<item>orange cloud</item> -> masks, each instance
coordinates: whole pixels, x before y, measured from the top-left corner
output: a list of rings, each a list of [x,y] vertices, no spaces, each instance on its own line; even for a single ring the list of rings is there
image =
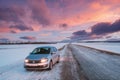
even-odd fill
[[[96,2],[92,2],[94,3],[91,3],[91,8],[94,9],[100,9],[102,7],[100,3]]]
[[[6,27],[2,28],[0,28],[0,32],[3,33],[5,32],[9,32],[10,29]]]

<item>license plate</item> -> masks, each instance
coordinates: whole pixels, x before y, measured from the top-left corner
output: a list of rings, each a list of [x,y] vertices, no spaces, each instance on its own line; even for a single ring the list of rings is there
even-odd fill
[[[38,66],[38,64],[27,64],[30,66]]]

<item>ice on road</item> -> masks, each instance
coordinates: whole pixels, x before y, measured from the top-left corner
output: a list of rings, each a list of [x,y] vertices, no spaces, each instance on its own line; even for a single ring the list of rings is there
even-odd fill
[[[76,58],[83,69],[86,75],[89,79],[90,80],[120,80],[120,56],[107,54],[102,53],[99,51],[93,49],[82,47],[78,45],[74,45],[72,44],[68,46],[70,47],[68,48],[71,48],[71,50],[75,56],[75,58]]]

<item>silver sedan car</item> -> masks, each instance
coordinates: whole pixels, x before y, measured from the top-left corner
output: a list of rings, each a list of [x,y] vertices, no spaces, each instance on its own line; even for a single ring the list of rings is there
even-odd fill
[[[26,70],[37,69],[50,69],[48,70],[52,69],[52,68],[54,64],[59,62],[60,56],[58,52],[57,48],[56,48],[52,46],[44,46],[42,47],[38,47],[31,52],[25,59],[24,63],[24,67]]]

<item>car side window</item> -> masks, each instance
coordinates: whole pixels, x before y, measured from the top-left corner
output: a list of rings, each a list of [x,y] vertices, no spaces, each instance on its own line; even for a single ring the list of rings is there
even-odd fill
[[[56,53],[57,50],[53,47],[52,50],[53,53]]]
[[[51,52],[54,52],[54,50],[55,49],[51,48]]]
[[[57,52],[57,50],[58,49],[54,48],[54,51]]]

